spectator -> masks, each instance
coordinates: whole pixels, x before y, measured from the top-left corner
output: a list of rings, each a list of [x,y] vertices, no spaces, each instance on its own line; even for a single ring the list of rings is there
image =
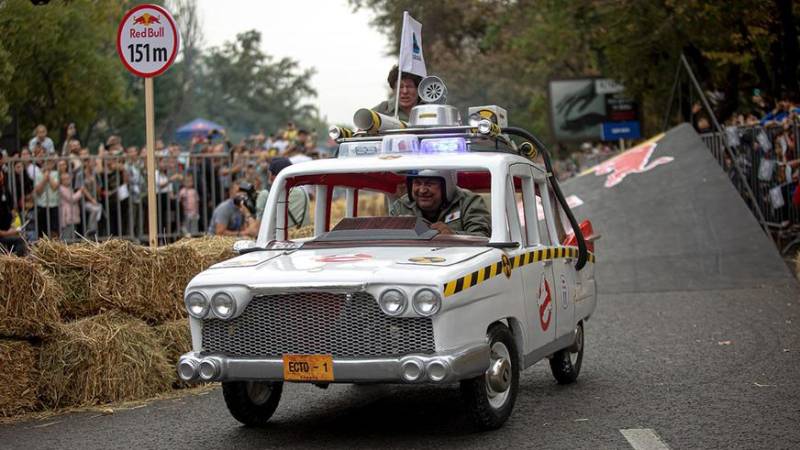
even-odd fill
[[[136,237],[143,231],[139,224],[142,219],[141,214],[143,210],[142,205],[142,200],[144,189],[144,184],[143,167],[144,161],[138,157],[139,153],[139,149],[135,146],[131,146],[126,149],[126,159],[124,165],[124,169],[127,175],[130,200],[130,209],[131,213],[130,218],[133,233]]]
[[[27,247],[20,233],[22,229],[13,226],[15,215],[14,200],[11,194],[7,189],[6,177],[4,171],[0,170],[0,247],[4,250],[12,253],[18,256],[25,256],[27,253]]]
[[[55,149],[53,141],[47,135],[48,131],[44,124],[39,124],[35,129],[34,133],[34,137],[29,141],[29,148],[33,148],[38,145],[41,145],[45,151],[47,155],[55,156]]]
[[[85,237],[96,236],[98,232],[98,225],[101,218],[103,209],[98,200],[98,187],[100,183],[98,181],[98,176],[95,171],[95,165],[89,162],[87,156],[82,166],[83,170],[83,176],[82,191],[84,195],[83,207],[87,215],[84,230]]]
[[[241,192],[239,182],[232,182],[229,192],[231,197],[219,204],[214,210],[208,230],[208,234],[223,236],[239,236],[246,235],[254,237],[258,234],[253,232],[254,227],[248,225],[248,221],[251,217],[246,205],[250,198],[250,193],[248,189]],[[245,185],[244,188],[252,188],[250,185]]]
[[[37,213],[37,223],[38,237],[48,236],[52,239],[57,239],[60,231],[58,209],[60,201],[59,194],[59,174],[55,167],[55,161],[49,159],[44,161],[42,169],[36,173],[34,191],[36,195],[35,201]]]
[[[183,179],[183,185],[178,194],[179,199],[183,214],[183,221],[182,233],[187,236],[198,234],[199,216],[199,195],[194,186],[194,179],[193,175],[190,171]]]
[[[289,193],[288,222],[287,226],[299,228],[310,223],[309,210],[309,197],[305,190],[301,187],[290,189]],[[269,194],[269,190],[265,189],[258,193],[256,204],[256,221],[251,234],[257,234],[264,212]],[[275,180],[281,171],[293,164],[288,158],[277,157],[272,160],[269,167],[270,173],[270,184],[274,183]]]
[[[80,223],[80,202],[83,192],[83,188],[75,189],[72,186],[72,178],[70,172],[60,174],[60,184],[59,188],[60,204],[60,215],[61,239],[68,240],[76,239],[76,225]]]
[[[63,129],[62,140],[62,145],[61,156],[66,156],[71,154],[72,150],[70,147],[73,140],[80,142],[75,123],[70,123]]]

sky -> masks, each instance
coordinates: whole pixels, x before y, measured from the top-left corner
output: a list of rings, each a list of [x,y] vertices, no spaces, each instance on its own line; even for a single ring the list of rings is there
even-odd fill
[[[226,0],[198,0],[199,12],[203,25],[205,47],[213,47],[234,39],[237,33],[253,29],[260,31],[262,36],[262,51],[277,58],[286,56],[298,61],[301,67],[317,69],[311,83],[319,95],[310,101],[318,107],[322,117],[326,117],[331,124],[352,124],[352,116],[358,108],[375,106],[388,96],[387,74],[397,58],[386,56],[388,39],[369,24],[373,16],[370,10],[362,9],[355,13],[345,0]]]

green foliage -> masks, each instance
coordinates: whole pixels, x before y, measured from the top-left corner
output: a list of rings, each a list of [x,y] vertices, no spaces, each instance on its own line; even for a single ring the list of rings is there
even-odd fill
[[[9,59],[15,69],[4,91],[10,104],[16,106],[20,114],[20,128],[25,133],[32,131],[36,124],[43,123],[56,130],[71,120],[83,127],[82,134],[105,113],[124,110],[130,106],[130,100],[125,94],[123,76],[115,50],[116,23],[123,12],[119,2],[112,0],[53,2],[46,6],[35,7],[27,0],[8,0],[0,4],[0,28],[3,32],[2,45],[9,54]],[[51,134],[57,136],[57,131]]]
[[[311,68],[302,71],[296,61],[286,58],[275,61],[260,50],[261,36],[259,32],[252,30],[238,34],[234,42],[228,42],[218,48],[212,48],[204,58],[203,73],[199,88],[202,96],[198,99],[208,118],[239,132],[253,132],[261,129],[274,130],[290,121],[306,122],[316,115],[314,107],[306,103],[307,99],[316,95],[316,90],[309,84],[314,72]]]
[[[10,121],[10,118],[8,114],[9,106],[9,100],[6,93],[10,88],[10,82],[13,72],[13,67],[10,61],[10,56],[8,52],[3,49],[2,42],[0,42],[0,129]]]
[[[773,97],[800,94],[797,34],[800,2],[788,0],[735,0],[712,2],[705,0],[585,0],[570,2],[555,0],[446,0],[435,2],[420,2],[408,0],[349,0],[355,8],[371,8],[376,14],[373,24],[389,38],[388,54],[396,54],[404,9],[423,24],[423,45],[430,71],[444,77],[457,105],[495,103],[508,107],[511,121],[540,133],[547,129],[547,83],[548,79],[592,75],[610,76],[623,83],[631,94],[639,98],[645,107],[645,125],[661,124],[681,51],[686,55],[705,89],[722,91],[726,100],[718,105],[718,112],[723,118],[749,101],[749,94],[756,86]]]

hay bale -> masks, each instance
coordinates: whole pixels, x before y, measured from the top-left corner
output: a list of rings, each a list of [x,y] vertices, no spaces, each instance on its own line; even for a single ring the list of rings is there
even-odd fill
[[[54,278],[61,287],[64,293],[64,298],[60,305],[59,310],[63,319],[72,320],[98,314],[112,307],[98,298],[90,296],[92,276],[92,268],[94,264],[97,244],[89,243],[78,243],[69,245],[62,241],[44,238],[37,241],[31,248],[31,253],[41,267]]]
[[[46,242],[35,250],[36,257],[46,269],[55,275],[70,292],[62,308],[64,316],[71,319],[82,318],[114,310],[120,311],[155,324],[184,317],[183,292],[190,279],[202,270],[204,262],[193,247],[184,245],[173,245],[152,249],[128,241],[115,239],[99,243],[85,243],[69,246],[58,244],[52,241]]]
[[[153,329],[159,340],[161,347],[165,353],[167,360],[170,365],[170,370],[166,375],[172,378],[172,384],[174,388],[183,388],[189,385],[178,378],[176,368],[177,362],[181,355],[192,350],[191,335],[189,325],[187,320],[183,319],[169,322],[153,327]]]
[[[314,237],[314,225],[307,225],[299,228],[291,228],[288,233],[290,239],[296,239]]]
[[[154,330],[142,321],[117,312],[111,312],[62,325],[43,345],[39,356],[40,386],[40,397],[47,407],[86,405],[147,398],[169,389],[171,380],[168,374],[171,368]]]
[[[57,283],[31,260],[14,256],[0,255],[0,336],[27,337],[45,336],[51,332],[60,320],[58,308],[63,299],[63,292]]]
[[[212,265],[217,263],[237,256],[233,249],[233,244],[241,238],[224,236],[202,236],[204,237],[182,239],[170,246],[187,246],[195,250],[199,255],[201,263],[201,270],[205,270]]]
[[[0,417],[6,417],[30,411],[36,408],[38,404],[37,397],[37,389],[38,383],[36,365],[37,356],[35,347],[26,341],[14,340],[0,340],[0,360],[3,368],[0,372]]]

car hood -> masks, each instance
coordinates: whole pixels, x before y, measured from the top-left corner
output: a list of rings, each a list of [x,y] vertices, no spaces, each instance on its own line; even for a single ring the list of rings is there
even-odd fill
[[[269,251],[249,253],[215,265],[195,277],[188,287],[238,285],[254,288],[274,285],[287,286],[352,284],[356,283],[389,282],[404,284],[438,284],[453,273],[463,271],[461,264],[493,250],[485,247],[450,247],[446,248],[428,247],[360,247],[354,248],[295,250],[281,252]]]

